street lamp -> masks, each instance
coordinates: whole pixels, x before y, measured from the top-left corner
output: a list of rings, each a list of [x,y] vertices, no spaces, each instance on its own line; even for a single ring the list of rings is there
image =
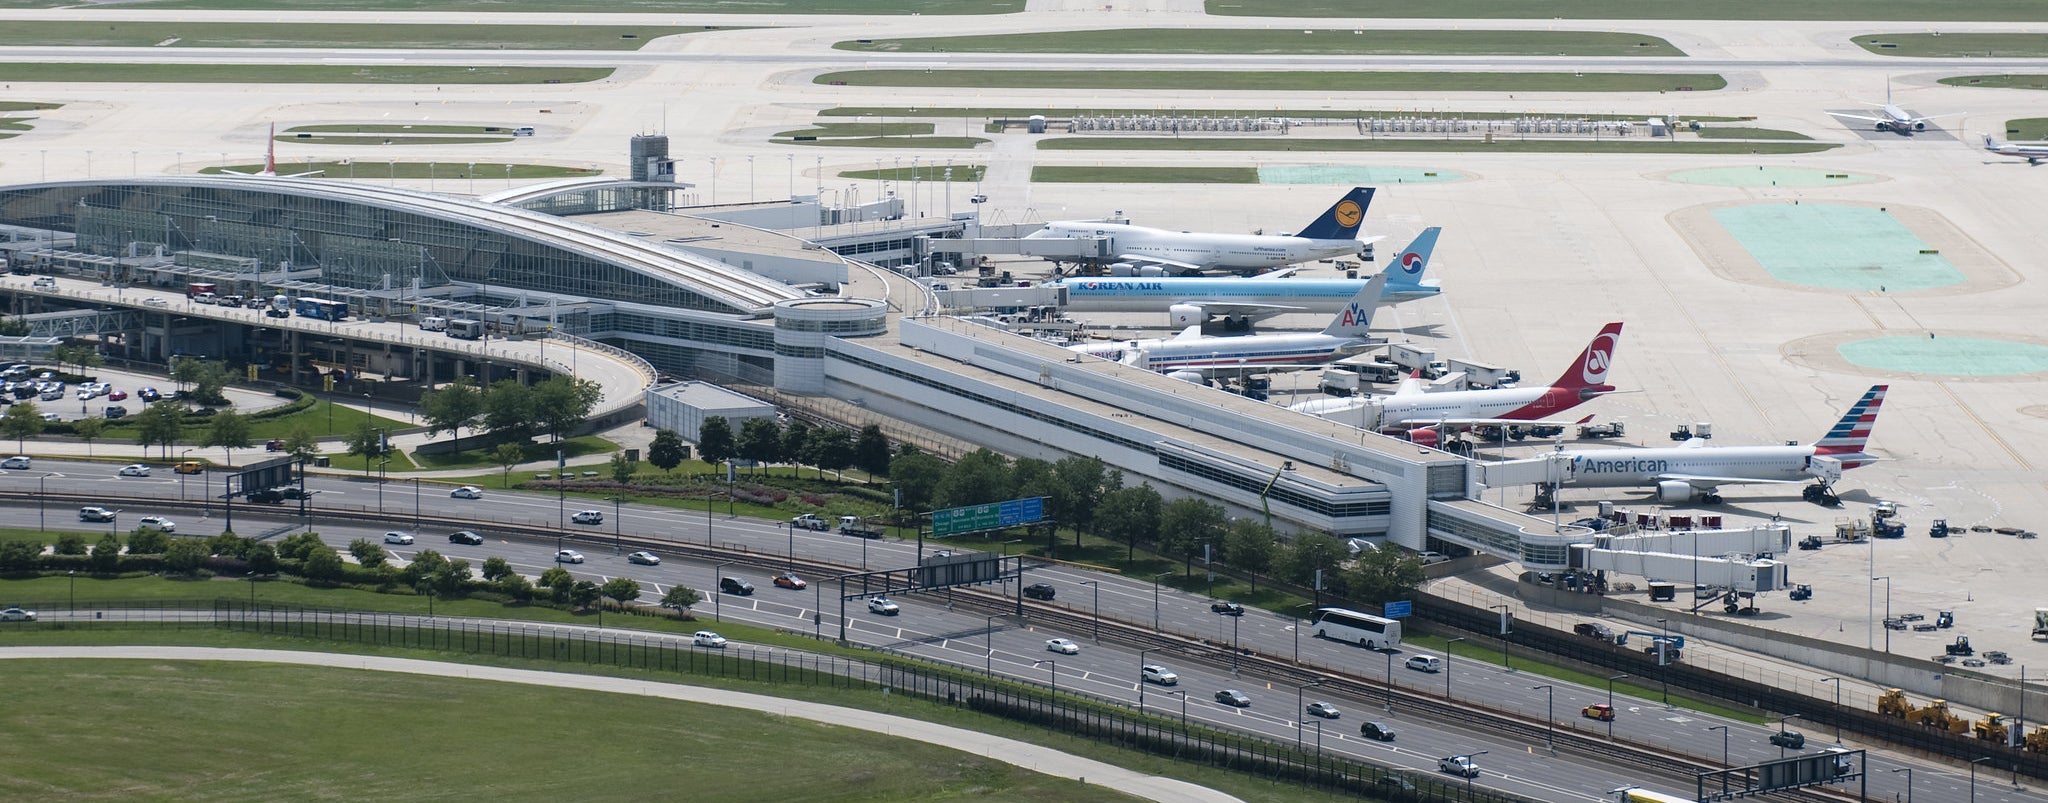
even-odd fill
[[[795,527],[794,522],[787,521],[781,522],[781,526],[787,530],[787,550],[788,560],[787,567],[789,571],[794,572],[794,531]]]
[[[1607,677],[1608,690],[1607,699],[1609,711],[1613,711],[1613,702],[1614,698],[1613,685],[1616,680],[1624,679],[1630,677],[1628,673]],[[1613,729],[1615,717],[1607,720],[1608,739],[1612,740],[1613,736]]]
[[[1547,691],[1546,744],[1548,749],[1554,750],[1554,725],[1555,721],[1554,710],[1554,687],[1551,683],[1528,687],[1532,690],[1540,689]]]
[[[1891,593],[1892,585],[1890,576],[1871,577],[1871,582],[1884,581],[1887,589],[1884,621],[1889,622],[1892,616],[1891,603]],[[1890,651],[1890,628],[1885,626],[1885,651],[1888,655]]]
[[[985,673],[992,678],[992,658],[993,652],[992,645],[993,621],[1002,615],[990,615],[985,617]]]
[[[1385,709],[1388,713],[1392,713],[1391,694],[1391,670],[1392,666],[1391,661],[1393,655],[1393,651],[1382,649],[1382,653],[1386,660],[1385,675],[1384,674]]]
[[[1184,691],[1174,690],[1163,690],[1162,693],[1177,695],[1180,699],[1180,717],[1184,730],[1187,724],[1187,717],[1186,706],[1187,696]]]
[[[1099,636],[1100,613],[1099,602],[1100,580],[1090,580],[1082,582],[1093,587],[1092,618],[1092,632],[1091,639],[1099,645],[1100,641]]]
[[[1976,797],[1976,768],[1979,763],[1991,761],[1993,757],[1989,756],[1985,756],[1971,761],[1970,766],[1971,775],[1970,776],[1969,799],[1971,803],[1975,803]]]
[[[416,476],[409,478],[415,486],[415,506],[413,520],[413,529],[416,534],[420,531],[421,509],[422,504],[421,500],[420,478]]]
[[[1724,770],[1732,767],[1729,756],[1729,725],[1724,725],[1706,727],[1708,731],[1720,730],[1723,734],[1724,752],[1722,765]],[[1724,771],[1722,778],[1723,794],[1727,794],[1728,776]]]
[[[1465,779],[1467,790],[1467,799],[1470,799],[1474,775],[1467,775]],[[1475,759],[1479,756],[1491,752],[1487,750],[1483,750],[1465,754],[1468,760]],[[1476,761],[1474,765],[1476,769]]]
[[[1033,668],[1042,663],[1050,665],[1051,671],[1051,696],[1056,703],[1057,698],[1057,668],[1056,659],[1043,659],[1033,661]]]
[[[1232,671],[1234,675],[1239,672],[1241,653],[1238,637],[1239,631],[1239,623],[1242,617],[1241,610],[1235,614],[1231,613],[1227,611],[1216,611],[1216,615],[1230,618],[1232,622],[1232,646],[1233,662]]]
[[[1893,773],[1906,772],[1906,803],[1912,803],[1913,796],[1912,773],[1912,768],[1896,768],[1888,770]]]
[[[1840,715],[1839,714],[1841,687],[1840,677],[1824,677],[1818,682],[1834,682],[1835,693],[1834,708],[1830,716],[1835,720],[1835,741],[1839,744],[1841,740]]]
[[[1789,719],[1796,718],[1801,718],[1800,714],[1794,713],[1783,716],[1778,719],[1779,729],[1780,734],[1786,732],[1786,723]],[[1787,740],[1780,738],[1781,759],[1785,757],[1787,749],[1785,743]]]
[[[45,481],[48,475],[46,474],[38,478],[38,502],[39,532],[47,532],[46,521],[46,502]]]
[[[1322,727],[1323,722],[1320,718],[1316,720],[1303,721],[1297,720],[1297,750],[1300,750],[1299,726],[1305,724],[1312,724],[1316,726],[1317,738],[1317,752],[1319,756],[1322,751]]]
[[[1322,686],[1326,679],[1319,678],[1297,687],[1297,704],[1296,708],[1297,718],[1304,709],[1303,704],[1303,696],[1306,688]],[[1299,721],[1297,727],[1297,750],[1301,749],[1302,743],[1302,736]]]
[[[1171,570],[1153,576],[1154,594],[1154,628],[1155,632],[1160,629],[1159,600],[1160,578],[1171,575]]]
[[[1444,673],[1446,685],[1446,701],[1452,700],[1451,685],[1452,664],[1451,666],[1452,654],[1451,645],[1459,642],[1466,641],[1468,637],[1457,637],[1447,640],[1445,644],[1444,655],[1445,662]]]
[[[1657,654],[1660,678],[1662,701],[1665,706],[1669,708],[1668,687],[1668,668],[1670,643],[1666,618],[1658,618],[1660,632]]]
[[[69,609],[75,613],[76,602],[75,593],[75,589],[76,569],[67,571],[67,575],[69,579],[69,592],[70,596],[69,605]]]
[[[183,502],[186,498],[186,481],[189,475],[180,471],[180,501]],[[185,458],[192,449],[184,449],[179,456],[179,462],[182,464]]]
[[[1173,649],[1170,647],[1141,648],[1140,655],[1140,682],[1138,686],[1138,708],[1141,713],[1144,708],[1145,687],[1146,683],[1144,676],[1144,666],[1146,666],[1146,656],[1151,652]]]
[[[722,584],[722,569],[727,566],[734,565],[738,561],[729,561],[717,564],[714,568],[714,621],[722,622],[721,614],[723,589]]]
[[[1509,659],[1509,646],[1508,641],[1509,629],[1507,625],[1507,619],[1510,609],[1508,605],[1502,604],[1489,606],[1489,610],[1500,610],[1500,615],[1497,620],[1503,655],[1503,666],[1506,671],[1513,672]]]
[[[621,505],[623,497],[619,495],[614,495],[610,498],[614,505],[614,513],[613,517],[614,527],[614,552],[615,556],[622,553],[621,520]]]

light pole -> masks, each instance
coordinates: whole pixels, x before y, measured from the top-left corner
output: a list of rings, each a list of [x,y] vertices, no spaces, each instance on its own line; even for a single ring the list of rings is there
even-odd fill
[[[1446,687],[1446,701],[1452,700],[1451,684],[1452,664],[1452,654],[1451,645],[1459,642],[1466,641],[1467,637],[1457,637],[1446,640],[1444,652],[1445,664],[1444,671]]]
[[[1969,798],[1971,803],[1975,803],[1976,797],[1976,768],[1979,763],[1990,761],[1993,757],[1987,756],[1970,761],[1970,768],[1971,773],[1970,777]]]
[[[1779,729],[1779,733],[1782,734],[1786,732],[1786,724],[1788,720],[1795,718],[1801,718],[1800,714],[1794,713],[1783,716],[1778,719]],[[1781,759],[1785,757],[1787,748],[1785,744],[1785,739],[1779,738]]]
[[[1140,682],[1138,686],[1138,710],[1143,713],[1145,691],[1144,666],[1146,666],[1146,657],[1150,652],[1171,649],[1167,647],[1141,648],[1140,655]]]
[[[1722,766],[1724,770],[1731,768],[1729,749],[1729,726],[1724,725],[1706,727],[1708,731],[1720,730],[1723,734],[1724,749]],[[1727,794],[1728,778],[1727,773],[1722,773],[1723,794]]]
[[[1906,803],[1912,803],[1913,797],[1912,768],[1896,768],[1889,770],[1891,773],[1906,772]]]
[[[1155,632],[1159,630],[1160,626],[1159,602],[1160,586],[1159,582],[1161,578],[1173,574],[1170,570],[1153,576],[1154,594],[1154,628]]]
[[[413,530],[417,535],[420,530],[421,510],[421,499],[420,478],[416,476],[409,478],[415,486],[415,506],[413,520]]]
[[[1466,783],[1467,793],[1466,797],[1470,800],[1473,782],[1473,775],[1467,775],[1465,779]],[[1479,756],[1491,752],[1487,750],[1483,750],[1465,754],[1468,760],[1475,759]],[[1474,765],[1476,769],[1476,761]]]
[[[1530,687],[1531,690],[1541,689],[1547,691],[1546,744],[1548,749],[1554,750],[1554,686],[1549,683]]]
[[[1233,660],[1232,671],[1234,675],[1239,672],[1241,652],[1239,646],[1238,636],[1239,632],[1238,624],[1242,617],[1241,612],[1235,615],[1225,612],[1217,612],[1216,615],[1230,618],[1232,622],[1232,648]]]
[[[993,652],[992,645],[993,621],[1002,615],[990,615],[985,617],[985,673],[992,678],[992,658]]]
[[[75,613],[76,602],[75,595],[75,585],[76,569],[67,571],[67,575],[69,579],[69,609]]]
[[[1304,709],[1303,699],[1306,688],[1321,686],[1326,680],[1319,678],[1304,684],[1297,686],[1297,719]],[[1297,722],[1297,750],[1302,748],[1302,736],[1300,726],[1301,722]]]
[[[47,497],[44,487],[48,474],[38,477],[38,500],[39,532],[47,532],[46,521],[46,501]]]
[[[781,525],[786,529],[788,542],[787,550],[788,560],[787,567],[789,571],[794,572],[794,522],[782,522]]]
[[[717,564],[714,568],[714,621],[722,622],[721,616],[723,591],[722,584],[722,569],[727,566],[733,565],[738,561],[729,561]]]
[[[1506,604],[1489,606],[1489,610],[1499,609],[1498,625],[1503,655],[1503,666],[1506,671],[1513,671],[1509,658],[1509,653],[1507,617],[1510,610]]]
[[[1840,715],[1839,711],[1840,705],[1841,683],[1839,677],[1826,677],[1819,680],[1823,683],[1833,682],[1835,690],[1834,708],[1831,712],[1831,716],[1835,721],[1835,741],[1839,744],[1841,740]]]
[[[614,505],[614,552],[615,556],[622,554],[621,519],[621,505],[623,497],[618,495],[614,495],[610,498]]]
[[[1613,712],[1613,702],[1614,698],[1613,685],[1616,680],[1624,679],[1631,676],[1625,673],[1607,677],[1608,690],[1607,699],[1609,711]],[[1612,740],[1613,736],[1613,727],[1615,719],[1619,716],[1607,720],[1608,739]]]
[[[1180,718],[1184,729],[1186,728],[1187,722],[1186,702],[1187,696],[1184,691],[1174,690],[1163,690],[1162,693],[1177,695],[1180,699]]]
[[[1658,661],[1662,701],[1665,706],[1669,708],[1668,687],[1668,666],[1670,645],[1667,622],[1667,618],[1658,618],[1660,633],[1658,645]]]
[[[1388,713],[1392,713],[1391,692],[1391,660],[1393,655],[1392,651],[1383,649],[1382,653],[1385,658],[1384,691],[1385,695],[1384,702],[1385,709]]]
[[[1056,659],[1043,659],[1033,661],[1033,668],[1040,664],[1046,664],[1050,665],[1051,673],[1051,696],[1056,704],[1057,696],[1057,668]]]
[[[1884,620],[1888,622],[1891,618],[1891,580],[1890,576],[1871,577],[1871,582],[1884,581],[1886,588],[1886,603]],[[1885,651],[1888,655],[1890,651],[1890,628],[1885,626]]]
[[[1316,726],[1317,738],[1317,752],[1319,756],[1322,751],[1322,727],[1323,722],[1320,718],[1316,720],[1303,721],[1297,720],[1297,732],[1298,738],[1297,750],[1301,749],[1299,734],[1300,725],[1307,724],[1312,724]]]
[[[1301,631],[1305,622],[1289,612],[1286,617],[1291,623],[1289,629],[1293,631],[1293,662],[1299,665],[1300,659],[1299,647]],[[1296,608],[1305,607],[1313,603],[1301,603],[1286,609],[1290,611]]]
[[[1099,600],[1100,580],[1091,580],[1082,582],[1092,587],[1093,594],[1092,611],[1092,634],[1091,639],[1099,645],[1099,627],[1100,619]]]
[[[190,476],[180,471],[180,501],[183,502],[186,498],[187,477]],[[179,463],[185,462],[184,458],[188,455],[191,449],[184,449],[179,456]]]

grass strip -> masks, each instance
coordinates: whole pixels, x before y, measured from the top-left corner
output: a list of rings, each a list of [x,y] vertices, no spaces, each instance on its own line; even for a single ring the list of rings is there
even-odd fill
[[[1660,37],[1643,34],[1581,31],[1270,29],[1181,28],[1177,29],[1122,29],[845,41],[835,43],[834,49],[870,52],[1070,53],[1217,54],[1354,55],[1463,55],[1610,57],[1641,56],[1677,57],[1687,54]]]
[[[1788,140],[1804,140],[1811,141],[1811,137],[1796,132],[1781,130],[1751,127],[1732,126],[1728,127],[1703,127],[1696,134],[1702,139]]]
[[[976,15],[1017,13],[1024,10],[1024,0],[561,0],[165,0],[161,2],[144,1],[121,6],[125,8],[314,11],[368,10],[377,11],[455,11],[501,13],[565,12],[604,13],[665,13],[835,15]],[[0,0],[0,8],[41,8],[78,5],[72,0]]]
[[[450,85],[583,83],[607,79],[614,69],[610,68],[414,66],[410,65],[283,65],[75,63],[0,63],[0,81],[16,82],[147,83],[354,84],[437,84]]]
[[[2031,0],[1977,0],[1973,2],[1948,2],[1944,0],[1717,0],[1707,3],[1645,3],[1628,0],[1523,0],[1507,3],[1490,0],[1445,0],[1424,4],[1386,0],[1205,0],[1206,12],[1218,16],[1471,19],[1722,20],[1975,21],[2048,21],[2048,5]]]
[[[1338,139],[1244,138],[1064,137],[1039,141],[1040,150],[1156,150],[1211,151],[1352,152],[1438,152],[1748,154],[1797,154],[1818,152],[1840,147],[1833,143],[1748,142],[1615,140],[1496,140],[1490,143],[1475,139]]]
[[[1259,180],[1257,168],[1248,167],[1153,167],[1131,166],[1039,166],[1033,168],[1031,178],[1032,182],[1055,183],[1203,183],[1257,184]]]
[[[474,164],[474,177],[485,179],[505,179],[508,175],[505,168],[511,167],[510,178],[545,178],[599,175],[602,170],[548,165],[454,161],[440,162],[413,162],[358,158],[339,161],[308,161],[280,162],[278,168],[280,173],[291,173],[320,171],[328,178],[372,179],[387,178],[424,178],[458,179],[472,177],[470,166]],[[242,172],[260,171],[263,165],[255,164],[204,168],[199,172],[211,174],[232,170]]]
[[[820,117],[870,116],[927,117],[973,117],[1020,120],[1036,114],[1058,119],[1083,116],[1232,117],[1238,118],[1281,117],[1301,119],[1342,119],[1444,116],[1471,120],[1520,118],[1538,116],[1550,119],[1617,120],[1640,121],[1656,114],[1602,114],[1572,113],[1537,115],[1521,112],[1439,112],[1421,109],[1383,110],[1278,109],[1152,108],[1148,109],[1128,108],[1041,107],[1033,108],[976,107],[964,108],[841,106],[818,111]],[[1702,122],[1738,122],[1754,118],[1720,116],[1691,116],[1684,119]]]
[[[2048,90],[2048,74],[2003,74],[2001,75],[1981,75],[1955,76],[1939,79],[1939,83],[1952,86],[2038,90]]]
[[[363,136],[341,135],[317,135],[286,137],[279,137],[279,141],[308,144],[337,145],[434,145],[457,144],[486,144],[512,142],[513,138],[509,134],[502,136]]]
[[[954,165],[949,168],[941,167],[887,168],[842,171],[838,175],[845,178],[892,181],[929,181],[978,182],[982,180],[986,170],[985,165]]]
[[[2000,138],[2018,141],[2035,141],[2048,140],[2048,116],[2038,118],[2020,118],[2007,120],[2005,124],[2005,134]]]
[[[0,45],[12,46],[270,48],[352,48],[518,50],[637,50],[654,38],[707,31],[702,26],[674,27],[599,25],[563,25],[327,24],[123,21],[12,21],[0,29]]]
[[[1987,58],[2025,58],[2048,57],[2048,34],[2026,33],[1887,33],[1854,36],[1852,41],[1867,51],[1878,55],[1902,57]]]
[[[1110,89],[1310,91],[1660,92],[1719,90],[1727,84],[1718,74],[1443,72],[1378,72],[1151,70],[855,70],[820,74],[813,82],[836,85],[959,88]]]
[[[289,135],[304,133],[383,134],[461,134],[511,136],[514,126],[403,124],[328,124],[296,126],[286,129],[276,137],[281,141],[290,141],[297,138]]]
[[[814,128],[784,131],[773,134],[773,138],[788,138],[803,136],[821,138],[928,135],[934,133],[935,125],[931,123],[896,122],[892,123],[817,123]]]
[[[910,137],[881,136],[861,138],[838,138],[807,141],[791,141],[783,144],[807,146],[881,148],[971,149],[986,143],[990,140],[974,137],[932,136]]]
[[[62,104],[20,101],[0,101],[0,112],[46,110],[60,108]]]

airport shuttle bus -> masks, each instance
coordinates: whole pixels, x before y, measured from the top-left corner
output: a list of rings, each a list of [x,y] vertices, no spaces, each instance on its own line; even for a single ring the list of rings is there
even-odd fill
[[[1312,632],[1314,636],[1355,644],[1371,649],[1386,649],[1396,647],[1401,643],[1401,626],[1400,621],[1340,608],[1319,608],[1313,613]]]
[[[296,312],[298,316],[333,322],[345,321],[348,317],[348,304],[344,302],[305,298],[301,298],[296,301]]]
[[[1695,798],[1671,795],[1657,792],[1638,787],[1631,786],[1615,790],[1613,800],[1617,803],[1696,803]]]

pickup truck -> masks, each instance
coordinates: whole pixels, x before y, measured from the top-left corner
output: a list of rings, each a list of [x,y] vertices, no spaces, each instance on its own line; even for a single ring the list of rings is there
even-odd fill
[[[884,533],[882,529],[870,527],[858,516],[841,516],[839,519],[838,532],[842,534],[871,539],[880,539]]]
[[[820,531],[828,530],[832,527],[825,519],[813,514],[805,514],[791,518],[791,526],[795,528]]]

